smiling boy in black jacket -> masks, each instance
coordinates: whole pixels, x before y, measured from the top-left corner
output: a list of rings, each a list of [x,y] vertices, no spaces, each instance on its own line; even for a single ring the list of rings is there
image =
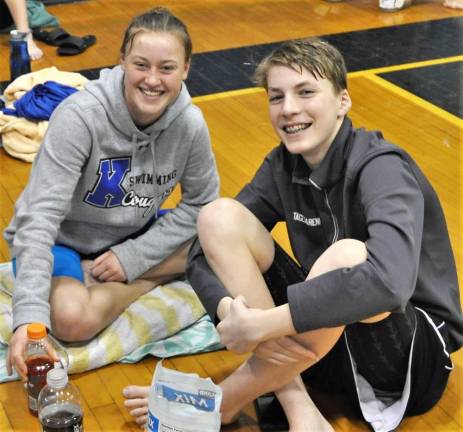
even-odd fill
[[[346,115],[351,106],[343,57],[335,48],[318,38],[284,43],[261,63],[256,72],[257,82],[267,90],[272,124],[282,142],[266,158],[251,182],[243,188],[236,199],[219,199],[205,206],[198,217],[199,241],[190,249],[188,277],[211,317],[217,322],[222,341],[231,351],[254,353],[238,369],[220,384],[223,390],[222,423],[230,423],[243,407],[265,393],[274,391],[290,423],[285,429],[295,432],[332,430],[309,397],[304,384],[346,394],[351,403],[376,432],[396,429],[404,416],[424,413],[439,400],[445,388],[452,363],[449,355],[463,344],[463,323],[455,265],[443,213],[436,194],[413,160],[401,149],[385,141],[380,133],[354,129]],[[145,422],[148,388],[130,387],[125,394],[138,422]],[[295,263],[272,239],[269,232],[280,221],[286,221]]]
[[[436,194],[413,160],[401,149],[385,141],[380,133],[354,129],[346,115],[351,106],[343,58],[335,48],[318,38],[284,43],[261,62],[256,73],[257,82],[267,90],[271,122],[282,143],[266,157],[253,179],[235,199],[220,199],[203,208],[198,219],[199,244],[190,251],[189,279],[212,318],[221,321],[218,326],[223,344],[237,352],[253,351],[253,356],[221,384],[223,391],[222,417],[224,423],[230,422],[245,405],[266,392],[274,391],[282,405],[292,431],[331,430],[308,396],[299,376],[309,385],[346,393],[352,403],[376,431],[388,431],[397,427],[404,416],[422,413],[431,408],[443,394],[452,365],[449,355],[463,344],[463,323],[455,265],[444,216]],[[278,221],[286,221],[292,249],[298,265],[274,243],[269,233]]]

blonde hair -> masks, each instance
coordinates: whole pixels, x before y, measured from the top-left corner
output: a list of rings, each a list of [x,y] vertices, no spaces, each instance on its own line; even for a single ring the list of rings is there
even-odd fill
[[[192,42],[186,26],[181,20],[171,13],[168,9],[161,7],[156,7],[156,8],[137,16],[131,22],[126,30],[120,50],[121,56],[124,57],[129,53],[132,47],[133,41],[136,35],[143,31],[160,32],[174,33],[179,37],[183,45],[185,52],[185,60],[187,63],[190,59],[192,54]]]
[[[254,74],[254,80],[258,86],[268,89],[267,79],[269,70],[273,66],[285,66],[301,73],[304,68],[317,78],[327,78],[332,84],[337,94],[347,88],[347,73],[344,60],[340,52],[333,46],[321,39],[315,37],[299,40],[289,41],[282,44],[260,62]]]

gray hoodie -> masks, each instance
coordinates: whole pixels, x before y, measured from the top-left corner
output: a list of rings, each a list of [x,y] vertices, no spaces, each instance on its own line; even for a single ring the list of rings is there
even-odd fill
[[[99,80],[87,84],[86,89],[67,98],[53,113],[44,141],[35,160],[28,184],[16,203],[14,216],[4,235],[17,262],[17,275],[13,301],[13,327],[34,321],[42,322],[50,327],[49,297],[52,263],[51,247],[56,243],[68,246],[85,255],[98,253],[109,248],[116,254],[130,282],[163,260],[182,244],[194,236],[197,216],[201,207],[218,196],[219,182],[207,127],[200,109],[191,104],[191,99],[184,84],[178,97],[155,123],[141,132],[131,120],[123,95],[123,72],[119,66],[102,72]],[[182,197],[175,209],[156,221],[145,233],[137,236],[137,232],[155,217],[160,206],[172,192],[177,183],[181,184]]]

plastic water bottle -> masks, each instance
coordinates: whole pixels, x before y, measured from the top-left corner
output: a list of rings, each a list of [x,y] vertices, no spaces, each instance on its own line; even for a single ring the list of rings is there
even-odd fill
[[[39,411],[39,420],[42,426],[42,432],[83,432],[83,411],[80,402],[80,397],[77,389],[73,384],[68,381],[68,376],[65,370],[61,368],[54,368],[47,373],[47,384],[41,391],[39,395],[38,405]]]
[[[47,340],[47,331],[45,326],[40,323],[33,323],[28,325],[27,330],[28,340],[25,351],[25,360],[27,368],[27,389],[29,410],[33,415],[37,415],[38,410],[37,405],[38,396],[41,390],[46,384],[46,380],[47,372],[54,367],[54,361],[49,355],[46,348]]]
[[[27,45],[27,37],[28,33],[20,32],[16,30],[12,30],[10,33],[10,73],[11,81],[24,74],[30,73],[31,71],[30,57],[29,57]]]

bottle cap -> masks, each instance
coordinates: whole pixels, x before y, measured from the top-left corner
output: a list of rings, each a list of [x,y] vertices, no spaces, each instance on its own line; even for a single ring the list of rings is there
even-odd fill
[[[10,40],[17,41],[27,40],[26,39],[28,32],[21,32],[17,30],[11,30],[10,35]]]
[[[47,385],[51,387],[60,389],[61,388],[65,387],[68,382],[68,378],[67,374],[65,370],[61,368],[55,368],[50,370],[49,370],[47,374]]]
[[[30,323],[27,328],[27,332],[28,338],[33,339],[41,339],[47,336],[47,331],[45,325],[41,323]]]

